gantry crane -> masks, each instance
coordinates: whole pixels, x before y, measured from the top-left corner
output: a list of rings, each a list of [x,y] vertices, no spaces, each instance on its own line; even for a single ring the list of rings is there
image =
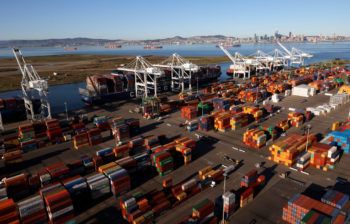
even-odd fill
[[[253,58],[261,64],[256,67],[257,72],[261,72],[270,71],[273,69],[273,64],[274,60],[273,56],[270,55],[260,50],[258,50],[254,55],[253,53]]]
[[[245,78],[250,78],[251,72],[252,71],[261,71],[266,69],[266,66],[265,66],[258,60],[254,57],[245,57],[240,54],[241,53],[236,52],[234,58],[223,46],[219,45],[220,49],[230,58],[233,63],[229,68],[233,70],[233,76],[239,77],[241,74],[245,80]]]
[[[273,51],[274,63],[274,67],[284,67],[288,66],[288,62],[290,59],[291,58],[290,55],[287,54],[278,49],[276,49]]]
[[[290,57],[290,63],[291,65],[294,64],[303,66],[305,58],[310,58],[314,56],[310,54],[302,51],[293,47],[292,48],[290,52],[284,45],[282,45],[278,40],[277,43]]]
[[[16,59],[18,65],[22,74],[22,78],[21,85],[27,116],[28,119],[35,120],[43,119],[47,118],[51,118],[51,111],[50,104],[48,98],[48,84],[47,80],[41,78],[36,71],[32,65],[26,63],[21,51],[17,48],[13,48],[13,52]],[[37,99],[39,97],[41,104],[41,109],[40,114],[35,114],[33,103],[33,100]]]
[[[160,69],[154,66],[149,62],[141,56],[137,56],[133,61],[123,67],[119,67],[118,70],[123,71],[130,72],[134,73],[135,77],[135,91],[136,97],[141,97],[139,96],[148,97],[149,92],[150,94],[153,90],[153,96],[157,98],[157,92],[158,88],[157,83],[157,79],[164,75],[164,72]]]
[[[185,90],[185,84],[188,83],[188,90],[191,91],[192,87],[191,83],[192,75],[198,72],[199,68],[199,66],[190,62],[190,61],[186,60],[176,53],[175,53],[159,64],[152,65],[159,68],[163,68],[170,69],[171,75],[171,85],[172,91],[179,91],[184,92]]]
[[[230,65],[230,69],[234,70],[233,71],[233,75],[234,77],[238,77],[243,74],[243,78],[250,78],[250,66],[247,65],[246,60],[244,60],[243,56],[236,52],[234,57],[221,45],[219,45],[219,47],[230,59],[233,63],[234,64]]]

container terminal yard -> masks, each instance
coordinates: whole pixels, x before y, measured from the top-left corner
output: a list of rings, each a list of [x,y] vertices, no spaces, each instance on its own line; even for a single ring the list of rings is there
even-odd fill
[[[323,68],[304,65],[304,61],[313,56],[294,48],[289,50],[279,42],[280,49],[272,55],[259,51],[252,57],[245,57],[237,53],[233,56],[223,46],[219,47],[233,63],[227,73],[233,76],[229,81],[219,82],[220,66],[198,66],[175,53],[163,62],[152,64],[140,56],[108,74],[88,76],[86,88],[78,90],[88,106],[79,110],[56,114],[51,111],[48,96],[50,88],[47,83],[25,59],[19,49],[12,50],[22,74],[22,87],[23,99],[1,99],[2,125],[1,145],[0,223],[349,223],[350,165],[350,128],[349,117],[350,101],[349,70],[342,66]],[[17,108],[29,119],[24,121],[6,121]]]

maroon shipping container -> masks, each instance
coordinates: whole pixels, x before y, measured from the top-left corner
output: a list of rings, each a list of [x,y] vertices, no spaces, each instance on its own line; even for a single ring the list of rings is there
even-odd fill
[[[247,189],[241,194],[241,201],[243,198],[243,200],[247,198],[254,193],[254,189],[251,187]]]
[[[46,169],[49,173],[52,179],[59,178],[63,177],[69,173],[70,171],[66,165],[61,162],[50,165]]]
[[[141,216],[142,214],[141,209],[140,211],[139,209],[135,211],[130,214],[128,214],[128,221],[131,223],[137,218]]]
[[[98,156],[94,155],[92,159],[94,164],[95,170],[97,171],[99,166],[103,165],[103,160],[101,156]]]

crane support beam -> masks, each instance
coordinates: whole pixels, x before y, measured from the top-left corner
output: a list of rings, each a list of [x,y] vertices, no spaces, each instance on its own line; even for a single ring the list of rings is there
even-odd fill
[[[153,92],[153,96],[157,98],[158,92],[158,79],[162,77],[164,74],[164,72],[158,68],[153,66],[153,65],[141,56],[137,56],[133,61],[123,67],[118,68],[118,70],[123,71],[130,72],[134,73],[135,79],[135,93],[136,97],[148,97],[151,92]]]
[[[47,80],[41,78],[32,65],[26,63],[21,51],[17,48],[13,48],[13,52],[19,68],[21,72],[22,76],[21,87],[27,115],[27,119],[38,120],[47,118],[51,118],[51,109],[50,104],[48,98],[48,84]],[[41,106],[40,114],[35,114],[33,103],[35,99],[40,99],[40,108]]]
[[[187,86],[189,91],[192,91],[192,87],[191,82],[193,75],[197,73],[199,69],[197,65],[190,62],[182,57],[176,53],[174,53],[168,58],[159,64],[152,65],[158,68],[165,68],[170,70],[171,74],[171,85],[172,91],[179,91],[183,92],[187,90],[186,88]]]

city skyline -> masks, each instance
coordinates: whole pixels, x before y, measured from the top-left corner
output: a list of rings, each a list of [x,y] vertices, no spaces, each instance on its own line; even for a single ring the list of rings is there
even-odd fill
[[[205,35],[221,35],[239,37],[251,37],[255,35],[273,35],[277,29],[282,34],[293,33],[303,35],[332,35],[349,36],[350,32],[344,28],[350,17],[346,11],[350,3],[344,0],[334,2],[323,0],[319,1],[311,0],[306,2],[301,0],[282,2],[275,0],[264,2],[257,1],[241,2],[235,2],[227,0],[215,1],[187,1],[181,0],[176,2],[155,0],[137,3],[130,1],[102,1],[104,2],[78,0],[73,2],[69,1],[49,2],[40,0],[34,1],[4,0],[0,12],[0,30],[4,31],[0,37],[1,40],[28,39],[72,38],[77,37],[136,40],[166,38],[176,36],[187,37]]]

